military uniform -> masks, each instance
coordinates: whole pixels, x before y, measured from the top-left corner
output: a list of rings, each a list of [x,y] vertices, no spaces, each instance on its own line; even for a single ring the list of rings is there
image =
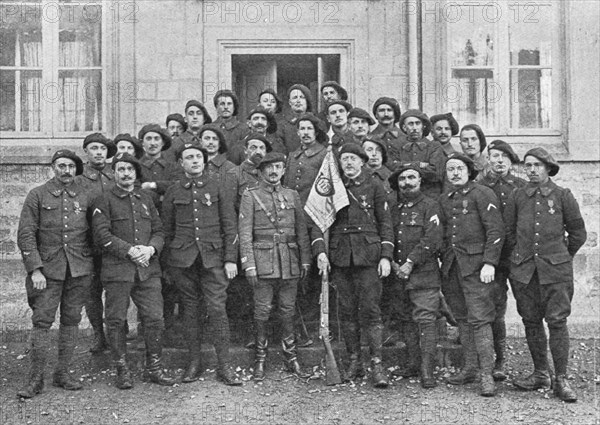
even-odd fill
[[[295,372],[298,368],[293,322],[298,282],[301,275],[302,266],[309,267],[311,262],[310,244],[303,207],[298,193],[294,190],[282,187],[280,183],[273,185],[261,180],[258,186],[248,190],[242,196],[239,219],[240,252],[242,267],[245,271],[256,270],[259,281],[254,288],[254,317],[257,334],[256,343],[258,368],[263,370],[267,347],[267,339],[266,324],[269,318],[272,305],[274,291],[278,291],[278,308],[282,331],[282,347],[288,369]]]
[[[350,129],[351,128],[347,128],[346,131],[342,132],[336,131],[332,126],[331,130],[331,143],[333,146],[335,152],[337,152],[341,146],[347,143],[354,143],[360,146],[360,142],[356,138]]]
[[[239,141],[243,139],[248,131],[248,128],[245,123],[240,122],[234,115],[230,120],[225,120],[221,117],[218,117],[215,121],[213,125],[218,126],[223,133],[225,137],[228,150],[231,151],[232,149]]]
[[[163,383],[170,386],[171,381],[162,382],[161,335],[164,328],[163,315],[163,301],[161,293],[161,270],[158,258],[164,244],[162,225],[157,211],[150,196],[140,189],[136,188],[130,193],[115,185],[112,190],[104,194],[95,201],[92,222],[95,242],[104,252],[101,276],[106,293],[106,318],[109,342],[113,359],[116,365],[119,377],[116,384],[120,388],[131,388],[131,383],[126,358],[127,349],[124,329],[130,297],[137,307],[144,330],[144,337],[146,345],[146,367],[149,373]],[[143,267],[133,262],[127,253],[135,244],[154,247],[154,255],[150,258],[148,267]],[[123,379],[128,379],[129,383],[123,387]]]
[[[396,193],[392,189],[388,180],[392,173],[384,164],[378,169],[366,169],[364,170],[370,172],[372,178],[380,182],[385,190],[390,207],[396,204]]]
[[[235,165],[240,165],[246,159],[245,152],[246,141],[252,133],[250,130],[242,139],[235,142],[231,148],[227,155],[227,159]],[[276,132],[272,133],[266,133],[265,136],[267,140],[270,144],[274,152],[280,152],[287,156],[288,151],[280,134]]]
[[[247,188],[251,188],[256,186],[260,180],[260,174],[255,164],[247,160],[227,172],[227,177],[235,187],[235,191],[236,195],[235,200],[235,205],[236,211],[239,211],[240,204],[242,195]]]
[[[187,178],[170,187],[163,202],[162,218],[165,232],[166,260],[171,278],[180,290],[184,307],[184,321],[192,362],[199,362],[200,350],[200,323],[199,310],[201,299],[205,300],[210,324],[212,328],[212,339],[217,353],[219,374],[221,378],[225,375],[233,373],[229,364],[229,342],[230,336],[226,305],[228,282],[224,273],[224,262],[236,263],[238,246],[237,231],[237,218],[234,206],[234,194],[224,186],[205,173],[196,179]]]
[[[80,389],[81,385],[70,377],[69,368],[77,340],[78,326],[81,320],[81,311],[89,296],[93,267],[89,223],[90,208],[92,200],[89,192],[76,183],[65,187],[56,177],[31,190],[26,197],[20,217],[17,240],[27,274],[26,287],[28,302],[32,312],[32,362],[28,387],[18,393],[23,397],[31,397],[40,392],[43,386],[43,376],[50,344],[48,332],[54,321],[57,310],[60,304],[60,321],[58,345],[58,360],[53,379],[54,384],[70,390]],[[46,279],[46,288],[39,290],[34,288],[31,276],[35,270],[40,270]],[[68,155],[77,158],[81,167],[81,160],[72,153]]]
[[[286,164],[286,171],[284,175],[283,182],[284,186],[293,189],[299,193],[302,205],[305,204],[315,179],[319,171],[328,149],[319,143],[315,143],[307,148],[300,148],[289,155]]]
[[[209,159],[206,167],[206,171],[209,177],[217,180],[223,183],[226,181],[227,173],[232,170],[236,168],[234,164],[227,159],[225,154],[218,154],[213,158]]]
[[[393,171],[402,164],[401,156],[402,154],[401,150],[402,146],[406,141],[406,135],[396,126],[389,130],[380,125],[379,125],[369,133],[368,138],[375,138],[381,140],[385,144],[388,156],[388,160],[385,165],[391,170]]]
[[[145,155],[139,160],[142,170],[141,177],[138,179],[143,183],[148,182],[152,182],[156,183],[156,190],[149,191],[158,210],[160,210],[161,204],[161,200],[168,188],[176,181],[184,178],[185,174],[179,164],[171,162],[168,159],[161,157],[153,159]]]
[[[288,151],[289,152],[293,152],[299,149],[301,145],[300,137],[298,136],[298,132],[297,121],[300,114],[296,114],[291,111],[286,112],[288,113],[282,114],[282,118],[278,122],[278,131]]]
[[[445,173],[444,169],[446,158],[439,142],[433,141],[424,138],[416,142],[412,142],[406,141],[402,146],[399,155],[399,160],[401,164],[405,164],[416,163],[419,167],[422,175],[421,192],[435,200],[442,193],[442,183]]]
[[[176,152],[184,145],[190,143],[201,144],[201,139],[188,128],[185,132],[182,133],[173,139],[172,144],[170,148],[162,152],[161,156],[165,159],[170,162],[177,163]]]

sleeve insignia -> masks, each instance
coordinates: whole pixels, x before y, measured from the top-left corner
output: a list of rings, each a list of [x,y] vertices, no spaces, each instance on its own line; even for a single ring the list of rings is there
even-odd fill
[[[487,208],[488,211],[491,211],[492,208],[497,209],[497,208],[493,203],[489,203],[488,207]]]
[[[436,214],[430,218],[430,221],[435,223],[437,227],[438,226],[440,225],[440,221],[438,215]]]
[[[92,215],[94,216],[98,213],[100,213],[101,215],[102,211],[98,208],[94,208],[96,209],[94,210]]]

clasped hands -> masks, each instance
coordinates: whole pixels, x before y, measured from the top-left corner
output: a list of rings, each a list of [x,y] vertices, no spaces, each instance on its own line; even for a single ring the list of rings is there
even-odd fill
[[[149,265],[150,259],[156,251],[154,247],[141,245],[137,245],[131,247],[128,252],[128,255],[133,262],[142,267],[148,267]]]

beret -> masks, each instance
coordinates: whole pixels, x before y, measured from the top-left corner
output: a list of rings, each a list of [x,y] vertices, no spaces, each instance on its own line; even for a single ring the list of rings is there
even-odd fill
[[[364,146],[365,141],[366,142],[370,142],[376,144],[381,148],[382,152],[382,164],[386,164],[388,159],[387,151],[387,147],[383,141],[384,140],[382,140],[378,138],[367,138],[361,142],[361,146]]]
[[[338,151],[339,157],[346,153],[350,153],[358,156],[366,163],[369,159],[367,155],[362,147],[355,143],[346,143],[340,147]]]
[[[488,153],[492,149],[498,150],[503,152],[508,155],[512,163],[519,163],[519,158],[510,145],[506,142],[502,140],[493,140],[488,146]]]
[[[266,118],[268,123],[267,128],[267,133],[271,134],[277,132],[277,123],[274,115],[268,110],[262,106],[259,105],[253,109],[248,113],[247,120],[250,120],[253,115],[258,113],[259,114],[263,114]]]
[[[557,161],[544,149],[540,147],[535,148],[531,149],[525,154],[524,158],[528,156],[534,156],[542,162],[548,167],[548,175],[552,177],[556,175],[559,171],[560,167]]]
[[[433,126],[437,121],[446,120],[448,121],[453,136],[457,135],[459,132],[459,125],[455,118],[453,116],[451,112],[447,112],[449,113],[433,115],[430,119],[430,121],[432,125]]]
[[[486,138],[484,133],[480,126],[476,124],[469,124],[464,126],[463,126],[460,132],[462,134],[463,131],[467,130],[471,130],[475,131],[477,135],[480,142],[480,152],[483,152],[487,145]]]
[[[304,95],[306,99],[307,105],[306,113],[307,112],[311,112],[313,111],[311,94],[309,89],[305,85],[299,84],[294,84],[289,88],[287,92],[287,96],[288,100],[290,95],[293,90],[300,90]]]
[[[175,121],[181,124],[184,130],[184,132],[187,128],[187,124],[184,118],[181,114],[177,113],[172,113],[174,114],[169,114],[166,119],[165,123],[168,128],[169,121]]]
[[[352,118],[358,118],[365,119],[368,123],[370,125],[374,125],[375,121],[366,110],[356,107],[355,107],[349,112],[348,117],[348,121]]]
[[[333,100],[327,103],[326,108],[327,112],[332,105],[337,105],[335,104],[341,105],[345,108],[348,113],[353,109],[353,107],[350,103],[345,100],[340,99],[334,100]]]
[[[112,141],[100,133],[92,133],[85,137],[83,144],[84,150],[89,144],[94,143],[99,143],[104,145],[107,149],[107,159],[112,158],[117,150],[115,144],[111,142]]]
[[[231,97],[233,102],[234,106],[233,116],[237,116],[237,115],[239,108],[239,102],[236,94],[231,90],[226,89],[224,90],[219,90],[215,95],[213,99],[214,106],[217,107],[219,97]]]
[[[204,124],[201,128],[197,136],[201,140],[204,132],[211,131],[216,134],[219,139],[219,151],[218,149],[219,155],[228,151],[227,142],[225,136],[217,124]]]
[[[271,94],[275,99],[277,103],[276,110],[275,108],[275,113],[280,113],[282,110],[282,102],[280,98],[277,94],[276,91],[270,88],[266,88],[268,89],[265,89],[260,93],[258,97],[259,101],[263,94]]]
[[[409,117],[414,117],[418,119],[422,122],[423,126],[423,137],[427,137],[430,133],[431,127],[431,123],[427,115],[421,111],[414,109],[409,109],[401,115],[399,122],[400,129],[405,133],[406,133],[403,128],[403,124],[405,120]]]
[[[177,147],[175,154],[177,159],[181,159],[182,157],[182,153],[186,150],[191,149],[195,149],[203,153],[203,161],[205,165],[208,161],[208,154],[206,150],[198,143],[185,143]]]
[[[278,162],[282,162],[285,163],[286,161],[286,157],[283,153],[277,152],[270,152],[265,155],[265,156],[261,161],[259,164],[257,168],[262,170],[266,165]]]
[[[401,115],[401,111],[400,106],[397,100],[393,98],[387,97],[381,97],[375,101],[372,111],[375,116],[377,115],[376,112],[378,107],[383,104],[389,105],[394,111],[394,121],[396,124],[399,120]]]
[[[138,134],[138,139],[142,142],[145,135],[150,132],[154,132],[160,135],[163,141],[163,145],[162,150],[165,151],[171,147],[172,141],[171,136],[167,132],[167,131],[157,124],[148,124],[144,126],[141,129]]]
[[[187,110],[192,106],[198,107],[202,112],[204,117],[204,124],[208,124],[212,122],[212,119],[207,110],[205,106],[200,102],[196,100],[190,100],[186,103],[185,110],[187,114]],[[186,124],[186,129],[187,127],[187,122]]]
[[[394,191],[399,191],[398,178],[404,171],[409,170],[414,170],[422,177],[421,171],[417,165],[411,164],[404,164],[391,174],[388,179],[390,186]]]
[[[139,140],[132,136],[128,132],[123,134],[119,134],[114,138],[113,143],[117,146],[120,141],[126,141],[131,143],[135,151],[135,155],[138,159],[142,157],[144,152],[143,148]]]
[[[466,155],[462,153],[457,152],[453,152],[448,155],[445,163],[446,165],[449,160],[454,159],[462,161],[467,166],[469,173],[469,180],[473,180],[478,176],[479,171],[475,169],[475,165],[472,159]]]
[[[316,141],[320,143],[324,144],[328,142],[328,138],[326,129],[325,125],[322,120],[318,118],[318,117],[311,113],[302,113],[296,121],[296,127],[298,127],[301,121],[310,121],[313,125],[315,129],[316,135]]]
[[[250,141],[253,140],[257,140],[261,141],[265,144],[266,148],[266,152],[268,153],[272,151],[272,147],[271,144],[265,136],[259,133],[253,132],[247,135],[245,141],[246,147]]]
[[[124,152],[122,152],[117,154],[114,158],[112,162],[112,169],[115,170],[116,164],[118,162],[125,162],[129,163],[133,165],[136,171],[136,179],[140,179],[142,175],[142,171],[141,166],[138,160],[133,156]]]
[[[83,172],[83,162],[81,158],[72,151],[67,149],[62,149],[55,152],[52,157],[51,162],[52,164],[58,159],[62,158],[66,158],[70,159],[74,161],[76,166],[76,175],[81,175]]]
[[[327,81],[322,84],[320,91],[322,94],[323,89],[327,87],[333,87],[339,95],[341,100],[348,100],[348,94],[345,88],[342,87],[338,82],[334,81]]]

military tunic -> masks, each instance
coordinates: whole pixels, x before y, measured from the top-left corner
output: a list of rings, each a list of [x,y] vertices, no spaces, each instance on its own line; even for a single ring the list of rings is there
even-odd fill
[[[385,165],[393,172],[402,162],[401,159],[401,150],[402,146],[406,141],[406,136],[399,128],[395,126],[390,130],[386,129],[379,125],[370,132],[368,137],[376,138],[383,141],[387,149],[388,161]]]
[[[445,174],[445,165],[446,157],[439,142],[433,141],[424,138],[416,142],[407,141],[402,145],[399,156],[399,160],[402,165],[410,164],[414,164],[418,166],[422,176],[421,191],[426,195],[436,200],[442,191],[442,184]]]
[[[305,205],[309,194],[315,179],[319,171],[328,150],[319,143],[315,142],[314,144],[307,148],[302,147],[289,155],[286,165],[286,171],[284,175],[283,182],[284,186],[293,189],[299,193],[302,205]]]
[[[177,136],[178,137],[173,138],[171,147],[161,153],[161,157],[165,159],[170,162],[177,163],[176,153],[180,147],[184,145],[189,143],[196,144],[201,144],[201,139],[188,128],[186,131]]]
[[[219,117],[215,120],[213,124],[218,126],[223,133],[225,137],[228,150],[231,150],[239,141],[243,139],[248,131],[248,127],[234,116],[230,120],[225,120],[221,117]]]

